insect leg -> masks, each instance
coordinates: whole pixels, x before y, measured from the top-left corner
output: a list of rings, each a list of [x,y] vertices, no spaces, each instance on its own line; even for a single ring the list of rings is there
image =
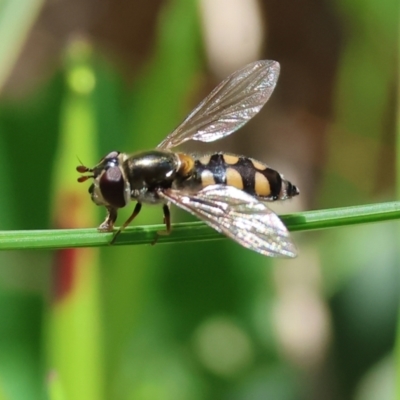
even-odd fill
[[[115,241],[117,237],[121,232],[121,231],[125,229],[140,212],[142,205],[140,202],[136,203],[136,204],[132,214],[131,215],[125,222],[116,232],[113,237],[110,243],[111,244],[113,244]]]
[[[116,209],[112,207],[106,207],[108,214],[106,218],[102,224],[97,229],[101,232],[111,232],[113,229],[115,222],[117,218],[117,209]]]
[[[157,241],[159,236],[163,236],[168,235],[171,233],[171,222],[169,205],[168,204],[164,204],[163,206],[164,222],[166,226],[166,230],[160,231],[158,231],[154,240],[152,243],[152,245],[156,244]]]
[[[168,204],[164,204],[163,207],[164,218],[164,222],[166,226],[166,230],[164,231],[159,231],[158,234],[161,235],[169,235],[171,232],[171,226],[170,209]]]

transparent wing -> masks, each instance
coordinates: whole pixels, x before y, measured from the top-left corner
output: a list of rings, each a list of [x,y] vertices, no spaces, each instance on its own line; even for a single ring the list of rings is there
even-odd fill
[[[218,185],[211,185],[194,194],[187,194],[181,191],[171,189],[158,193],[170,202],[200,218],[217,231],[223,233],[245,247],[267,256],[282,256],[293,257],[297,255],[296,249],[290,238],[289,232],[278,216],[263,204],[251,196],[240,190],[230,186]]]
[[[256,114],[268,100],[274,89],[279,75],[280,67],[278,62],[270,60],[261,60],[250,64],[235,72],[218,85],[186,118],[177,128],[158,145],[158,149],[166,149],[174,147],[188,140],[194,140],[206,142],[214,141],[229,135],[241,127]]]

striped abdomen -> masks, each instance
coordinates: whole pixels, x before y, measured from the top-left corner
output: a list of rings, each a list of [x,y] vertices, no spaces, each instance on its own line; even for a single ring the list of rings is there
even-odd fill
[[[289,198],[299,194],[298,189],[288,181],[283,178],[281,174],[270,168],[265,164],[248,157],[234,155],[221,153],[216,153],[202,156],[194,156],[194,165],[192,175],[187,183],[192,187],[196,185],[203,187],[215,184],[224,184],[236,187],[262,200],[267,201],[281,200]]]

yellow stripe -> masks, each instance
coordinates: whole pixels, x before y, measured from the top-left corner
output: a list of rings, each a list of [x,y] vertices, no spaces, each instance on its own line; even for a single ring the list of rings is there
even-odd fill
[[[239,160],[239,157],[234,155],[229,155],[225,154],[224,153],[223,158],[225,162],[226,163],[232,165],[236,164]]]
[[[250,160],[255,168],[262,171],[266,169],[267,167],[267,165],[262,163],[263,162],[260,162],[256,160],[250,158]]]
[[[204,170],[201,174],[201,182],[203,187],[210,186],[208,185],[213,185],[216,183],[213,175],[211,171],[207,170]]]
[[[198,159],[198,160],[202,165],[206,166],[208,165],[210,161],[211,155],[205,155]]]
[[[268,179],[261,173],[256,171],[255,176],[255,193],[259,196],[269,196],[271,193],[270,185]]]
[[[243,185],[243,179],[241,175],[238,171],[233,168],[227,168],[226,173],[226,181],[227,185],[235,187],[242,190],[244,186]]]

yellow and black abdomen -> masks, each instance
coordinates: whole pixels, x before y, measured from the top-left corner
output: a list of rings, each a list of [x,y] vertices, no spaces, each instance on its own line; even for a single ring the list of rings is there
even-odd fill
[[[233,155],[234,154],[215,153],[203,156],[194,156],[194,165],[192,179],[192,184],[197,183],[203,187],[215,184],[221,184],[233,186],[245,192],[262,200],[267,201],[281,200],[292,197],[300,193],[298,189],[288,181],[283,178],[281,174],[270,168],[265,164],[248,157]]]

